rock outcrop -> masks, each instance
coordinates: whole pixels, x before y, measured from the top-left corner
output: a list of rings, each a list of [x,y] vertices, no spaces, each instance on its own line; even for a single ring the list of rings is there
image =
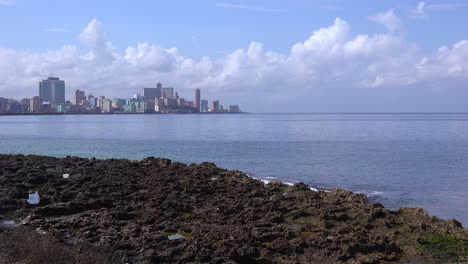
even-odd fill
[[[423,209],[405,208],[395,211],[388,210],[380,204],[368,202],[366,196],[339,189],[330,192],[314,191],[302,183],[291,186],[275,182],[266,185],[239,171],[229,171],[208,163],[186,165],[166,159],[149,158],[139,161],[116,159],[101,160],[72,157],[61,158],[15,155],[0,155],[0,219],[15,220],[14,228],[27,228],[39,234],[56,239],[60,245],[75,251],[78,246],[86,245],[109,255],[109,263],[172,263],[176,262],[231,263],[375,263],[415,261],[426,262],[454,262],[468,260],[468,231],[456,220],[444,221],[428,215]],[[28,194],[38,191],[40,198],[39,204],[28,204]],[[0,232],[13,232],[8,228],[1,228]]]

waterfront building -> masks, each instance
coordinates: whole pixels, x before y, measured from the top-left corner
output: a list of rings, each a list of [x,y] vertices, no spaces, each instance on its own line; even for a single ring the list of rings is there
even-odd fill
[[[43,101],[42,106],[41,112],[48,113],[50,113],[52,110],[52,106],[50,102],[44,102]]]
[[[201,112],[208,112],[208,100],[201,100]]]
[[[23,112],[29,112],[30,106],[30,101],[32,101],[28,98],[24,98],[21,100],[21,104],[22,106]]]
[[[65,104],[57,104],[56,107],[57,113],[65,113]]]
[[[216,101],[212,101],[211,110],[211,112],[219,112],[220,108],[219,107],[219,102],[217,99]]]
[[[176,99],[170,98],[163,98],[164,103],[167,108],[173,108],[177,106],[177,102]]]
[[[71,103],[74,105],[84,105],[86,100],[85,92],[78,89],[78,90],[75,91],[75,95],[72,99]]]
[[[237,105],[230,105],[229,110],[229,112],[240,112],[239,106]]]
[[[171,87],[169,88],[162,88],[162,93],[161,97],[164,98],[172,99],[174,98],[173,93],[174,93],[174,89]]]
[[[113,113],[112,100],[108,99],[103,99],[102,102],[102,104],[101,108],[103,113]]]
[[[3,113],[7,111],[9,100],[6,98],[4,98],[0,97],[0,113]]]
[[[176,99],[175,99],[177,103],[177,104],[179,107],[183,107],[186,106],[186,102],[184,98],[178,98]]]
[[[135,111],[139,113],[154,113],[155,109],[155,104],[152,102],[148,102],[141,100],[135,103],[136,108]]]
[[[22,104],[19,102],[15,100],[16,101],[10,101],[7,108],[7,112],[14,113],[22,113],[23,111]]]
[[[160,98],[155,101],[155,106],[154,110],[155,112],[159,112],[161,113],[166,111],[167,109],[167,108],[163,99]]]
[[[95,107],[97,106],[97,98],[91,97],[90,99],[88,96],[89,100],[88,98],[89,104],[90,106]]]
[[[119,111],[123,111],[123,106],[127,103],[127,99],[115,98],[112,103],[112,105],[114,109]]]
[[[35,113],[41,112],[42,108],[41,100],[39,96],[33,96],[35,97],[31,98],[30,103],[29,111]]]
[[[123,106],[124,113],[125,112],[134,112],[136,111],[136,107],[134,102],[129,102]]]
[[[47,80],[43,80],[39,82],[39,95],[41,103],[48,102],[50,103],[51,107],[55,107],[57,103],[58,104],[65,104],[65,82],[57,77],[48,77]]]
[[[104,101],[106,99],[105,96],[99,96],[97,99],[97,104],[96,106],[102,109],[103,109]]]
[[[199,88],[197,88],[196,90],[195,88],[194,103],[194,107],[196,111],[196,112],[200,112],[201,110],[201,92]]]
[[[147,101],[154,102],[155,100],[156,99],[161,97],[162,95],[162,91],[161,87],[157,87],[155,88],[142,88],[142,95]]]

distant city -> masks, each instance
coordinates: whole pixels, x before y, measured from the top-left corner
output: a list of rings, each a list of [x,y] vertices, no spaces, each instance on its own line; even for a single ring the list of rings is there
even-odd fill
[[[65,81],[53,76],[39,82],[39,90],[38,95],[20,100],[0,97],[0,114],[25,114],[80,113],[185,113],[240,113],[241,111],[238,105],[231,105],[227,108],[223,107],[218,100],[212,101],[210,105],[208,100],[201,99],[201,90],[198,88],[194,89],[193,100],[189,100],[179,97],[178,93],[171,87],[163,87],[161,83],[157,83],[156,87],[142,88],[140,94],[136,94],[129,98],[117,98],[111,99],[104,96],[95,96],[91,93],[86,95],[85,91],[76,90],[71,101],[65,100]]]

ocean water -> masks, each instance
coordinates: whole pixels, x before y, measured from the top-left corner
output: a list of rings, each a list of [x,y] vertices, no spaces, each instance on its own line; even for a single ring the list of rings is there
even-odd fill
[[[0,116],[0,153],[16,153],[60,156],[75,155],[85,157],[141,159],[148,156],[164,157],[187,163],[209,161],[226,168],[241,170],[255,177],[268,180],[279,180],[293,183],[302,181],[315,188],[331,189],[337,187],[367,194],[372,201],[379,202],[392,209],[403,207],[423,207],[431,214],[445,219],[456,218],[468,227],[468,114],[237,114],[233,115],[79,115],[57,116]]]

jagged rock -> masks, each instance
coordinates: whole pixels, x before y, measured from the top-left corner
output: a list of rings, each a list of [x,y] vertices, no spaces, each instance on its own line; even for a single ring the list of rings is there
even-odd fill
[[[227,171],[209,162],[187,165],[166,159],[151,157],[138,161],[112,159],[104,160],[71,157],[61,158],[14,155],[0,155],[0,220],[7,219],[6,214],[13,216],[22,224],[54,237],[68,247],[84,243],[114,254],[113,263],[172,263],[176,262],[227,263],[335,263],[339,262],[358,263],[374,263],[408,261],[415,260],[425,262],[444,262],[443,256],[453,256],[450,247],[445,255],[431,251],[431,243],[443,241],[433,247],[439,250],[443,245],[444,240],[448,235],[449,246],[468,244],[468,233],[457,220],[444,221],[430,216],[423,209],[407,208],[391,211],[378,204],[369,204],[366,196],[337,188],[331,192],[313,191],[304,183],[289,186],[274,181],[266,185],[238,171]],[[38,190],[42,202],[35,206],[27,204],[26,199],[30,190]],[[63,172],[71,175],[67,180],[62,177]],[[457,259],[461,261],[464,253],[462,249]]]

